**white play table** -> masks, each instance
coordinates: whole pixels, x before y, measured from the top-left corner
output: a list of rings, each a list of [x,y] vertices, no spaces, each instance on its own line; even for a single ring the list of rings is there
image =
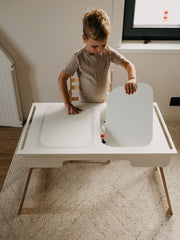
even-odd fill
[[[32,171],[33,168],[54,168],[61,167],[64,161],[75,160],[81,161],[88,160],[98,161],[99,162],[107,160],[126,160],[130,161],[131,165],[135,167],[158,167],[160,171],[165,192],[168,203],[170,213],[172,214],[172,209],[169,197],[163,170],[163,167],[167,166],[172,156],[178,153],[177,152],[159,109],[157,103],[153,103],[153,131],[151,143],[145,146],[129,147],[116,147],[103,144],[100,137],[100,129],[104,119],[106,108],[106,103],[90,104],[81,104],[80,106],[83,110],[80,114],[74,115],[68,115],[63,103],[33,103],[26,123],[23,130],[17,150],[17,156],[20,157],[22,162],[29,170],[19,211],[20,214]]]

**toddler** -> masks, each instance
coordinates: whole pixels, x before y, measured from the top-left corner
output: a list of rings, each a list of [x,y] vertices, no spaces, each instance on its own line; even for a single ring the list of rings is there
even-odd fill
[[[80,113],[81,109],[71,103],[70,100],[67,87],[67,81],[69,77],[74,75],[76,71],[79,79],[79,89],[80,101],[83,102],[95,103],[106,102],[109,90],[110,78],[109,69],[111,62],[121,66],[127,71],[128,76],[128,80],[125,85],[125,90],[127,94],[133,94],[136,90],[136,73],[134,65],[128,60],[123,56],[109,46],[107,44],[110,32],[110,20],[106,12],[100,9],[94,9],[85,13],[83,19],[83,33],[82,38],[85,44],[84,47],[75,53],[70,61],[60,74],[58,79],[59,87],[60,92],[66,108],[67,108],[69,114],[75,114]]]

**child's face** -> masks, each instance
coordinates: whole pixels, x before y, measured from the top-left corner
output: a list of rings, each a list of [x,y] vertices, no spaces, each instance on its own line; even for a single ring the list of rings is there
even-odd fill
[[[101,54],[104,50],[106,46],[107,42],[107,39],[103,40],[99,40],[99,41],[89,38],[87,39],[83,34],[83,40],[86,45],[85,48],[88,53],[96,55]]]

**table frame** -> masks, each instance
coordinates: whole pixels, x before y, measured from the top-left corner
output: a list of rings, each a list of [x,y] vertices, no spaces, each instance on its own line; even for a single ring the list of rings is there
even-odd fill
[[[85,153],[81,155],[76,154],[70,155],[62,154],[41,154],[25,152],[24,150],[26,146],[26,139],[32,123],[35,111],[37,107],[41,105],[40,103],[34,103],[31,108],[29,116],[23,130],[18,147],[16,155],[19,156],[29,169],[24,187],[23,193],[18,211],[18,214],[20,214],[23,206],[24,201],[27,191],[32,172],[34,168],[56,167],[60,167],[64,161],[69,161],[73,160],[78,162],[86,160],[92,160],[96,159],[96,154],[87,154]],[[167,186],[164,172],[163,167],[168,165],[171,157],[177,153],[176,149],[166,126],[164,120],[156,103],[153,104],[154,109],[164,133],[164,137],[165,137],[167,141],[169,146],[169,150],[164,152],[155,153],[139,154],[137,152],[134,154],[127,154],[123,153],[115,154],[104,154],[106,155],[98,154],[97,162],[105,163],[109,163],[108,159],[117,159],[130,160],[132,165],[139,166],[135,164],[136,159],[140,159],[139,164],[142,166],[142,160],[144,157],[148,159],[153,158],[156,159],[152,161],[152,165],[144,166],[143,167],[156,167],[159,171],[163,186],[168,206],[168,210],[171,215],[173,214],[172,206]],[[51,155],[51,165],[49,165],[48,159]],[[43,164],[39,161],[45,158],[45,162]],[[158,163],[158,158],[162,160]],[[163,159],[165,159],[165,163],[162,162]],[[53,158],[54,161],[52,161],[52,156]],[[157,159],[157,164],[156,162]]]

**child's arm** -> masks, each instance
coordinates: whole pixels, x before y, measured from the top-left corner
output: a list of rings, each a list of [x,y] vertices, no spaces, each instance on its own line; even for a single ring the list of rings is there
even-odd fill
[[[67,85],[67,81],[70,76],[71,75],[69,75],[63,71],[62,71],[59,76],[58,80],[59,88],[62,98],[63,101],[68,111],[68,114],[76,114],[80,112],[82,110],[78,108],[71,104],[68,91]]]
[[[122,63],[121,62],[121,66],[125,69],[126,69],[126,70],[128,74],[128,80],[125,85],[125,90],[127,94],[133,94],[136,90],[136,72],[134,64],[129,61],[130,60],[124,59]]]

